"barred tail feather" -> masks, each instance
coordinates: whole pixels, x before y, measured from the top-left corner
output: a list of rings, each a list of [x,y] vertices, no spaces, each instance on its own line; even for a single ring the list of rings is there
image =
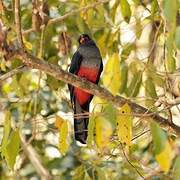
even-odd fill
[[[89,115],[84,115],[81,113],[88,112],[89,112],[89,102],[82,106],[80,106],[80,105],[76,99],[75,97],[74,108],[74,127],[75,139],[83,144],[86,144],[86,141],[88,133],[88,126],[89,118],[83,116],[87,116]],[[78,115],[79,114],[81,115]]]

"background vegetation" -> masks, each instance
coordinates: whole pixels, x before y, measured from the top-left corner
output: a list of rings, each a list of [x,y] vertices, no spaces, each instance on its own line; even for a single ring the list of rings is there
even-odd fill
[[[21,27],[18,24],[18,18],[15,14],[18,0],[0,0],[0,45],[1,49],[0,66],[0,156],[0,179],[108,179],[180,179],[180,147],[179,132],[171,130],[174,124],[180,125],[180,50],[180,0],[106,0],[102,1],[86,0],[57,0],[45,1],[35,0],[31,1],[21,0],[20,7]],[[87,146],[77,145],[73,137],[73,116],[67,84],[43,72],[24,65],[20,57],[11,57],[10,53],[18,49],[21,45],[17,38],[17,26],[21,28],[24,47],[28,53],[67,71],[73,54],[78,46],[77,39],[81,33],[88,33],[94,40],[100,49],[103,58],[104,70],[99,85],[106,88],[114,95],[119,95],[146,108],[151,111],[156,112],[166,120],[169,127],[161,128],[163,122],[158,124],[145,113],[133,113],[132,107],[127,104],[120,108],[96,96],[91,104],[91,108],[88,141]]]

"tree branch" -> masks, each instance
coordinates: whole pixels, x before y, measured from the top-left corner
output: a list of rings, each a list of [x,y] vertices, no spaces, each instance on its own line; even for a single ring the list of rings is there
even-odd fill
[[[20,47],[24,48],[23,40],[22,35],[21,29],[21,25],[20,10],[20,0],[15,0],[14,3],[15,3],[14,7],[15,15],[15,22],[17,35],[18,41],[20,45]]]
[[[15,53],[27,66],[32,68],[41,70],[57,79],[73,85],[74,86],[78,87],[88,92],[101,98],[106,100],[114,105],[114,106],[119,107],[126,103],[127,103],[131,106],[133,113],[138,114],[139,114],[143,117],[149,117],[153,119],[163,127],[170,127],[175,131],[177,135],[180,135],[180,127],[176,125],[171,123],[166,119],[162,117],[158,114],[154,113],[143,107],[131,101],[120,96],[116,96],[112,95],[109,91],[101,87],[97,86],[97,85],[70,73],[67,72],[58,67],[34,56],[28,53],[21,50],[20,50]]]
[[[103,4],[109,2],[109,0],[102,0],[98,1],[89,5],[82,7],[78,9],[72,10],[68,13],[60,17],[51,19],[52,20],[49,20],[47,25],[49,25],[61,22],[62,21],[69,17],[74,15],[78,13],[83,11],[87,11],[87,10],[95,7],[101,4]],[[32,32],[34,32],[34,29],[32,28],[30,29],[29,29],[23,32],[24,35],[26,35]],[[42,29],[43,28],[43,24],[40,28]]]
[[[24,65],[20,66],[19,67],[14,69],[7,73],[0,76],[0,84],[2,84],[2,82],[11,77],[18,73],[23,72],[27,70],[29,70],[27,69],[29,68]]]
[[[23,136],[22,135],[20,136],[21,140],[22,147],[26,155],[29,159],[36,170],[38,174],[41,178],[43,180],[51,180],[52,178],[48,170],[43,166],[37,153],[31,145],[26,143],[26,142]]]

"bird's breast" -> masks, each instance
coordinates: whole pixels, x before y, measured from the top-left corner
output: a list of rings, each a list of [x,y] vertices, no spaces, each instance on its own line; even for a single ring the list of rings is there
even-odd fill
[[[86,79],[94,83],[96,83],[99,73],[99,69],[98,68],[94,68],[83,66],[81,66],[77,74],[77,75]],[[75,97],[76,97],[80,105],[82,105],[89,101],[89,100],[91,96],[90,94],[86,92],[79,88],[75,87],[74,90]]]

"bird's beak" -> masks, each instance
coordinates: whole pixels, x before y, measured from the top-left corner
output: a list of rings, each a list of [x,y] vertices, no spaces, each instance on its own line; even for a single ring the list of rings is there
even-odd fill
[[[80,44],[84,44],[85,42],[85,38],[83,37],[81,37],[80,42]]]

